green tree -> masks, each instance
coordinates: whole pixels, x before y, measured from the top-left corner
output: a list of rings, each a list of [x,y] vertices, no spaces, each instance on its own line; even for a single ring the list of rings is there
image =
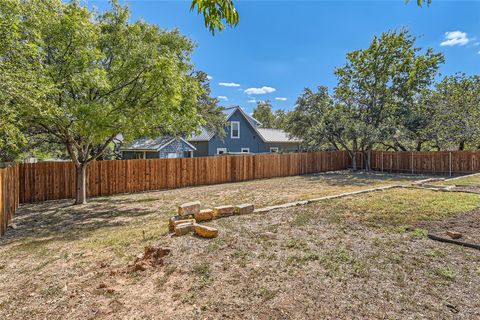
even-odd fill
[[[358,113],[358,125],[362,126],[362,134],[360,138],[360,148],[366,152],[368,164],[370,153],[375,144],[391,139],[398,131],[398,119],[410,109],[419,95],[431,85],[437,73],[440,63],[444,62],[442,54],[435,53],[429,48],[421,55],[421,48],[415,47],[415,37],[409,34],[407,30],[385,32],[379,37],[375,37],[367,49],[353,51],[347,54],[347,63],[342,67],[336,69],[335,73],[339,82],[335,90],[336,99],[347,108],[352,109],[354,113]]]
[[[273,112],[272,111],[272,106],[271,101],[268,100],[264,101],[259,101],[253,111],[253,117],[262,123],[261,127],[266,128],[272,128],[274,125],[275,117]]]
[[[279,109],[274,112],[274,121],[273,128],[281,129],[285,129],[287,125],[289,116],[289,113],[282,109]]]
[[[303,93],[297,100],[295,109],[289,114],[286,130],[293,135],[302,138],[305,149],[310,150],[338,149],[343,149],[347,151],[352,161],[353,170],[357,170],[357,154],[359,150],[359,140],[362,132],[359,123],[359,114],[358,110],[336,103],[329,93],[328,88],[324,86],[319,86],[316,93],[307,87]]]
[[[205,72],[201,71],[196,71],[194,75],[195,79],[199,82],[201,88],[201,92],[197,98],[197,104],[196,106],[199,116],[205,119],[203,126],[208,132],[217,134],[221,137],[225,136],[225,132],[224,128],[226,124],[226,118],[224,113],[219,105],[219,101],[217,98],[211,97],[211,90],[209,81],[208,76]]]
[[[25,46],[34,52],[26,64],[34,70],[40,93],[32,105],[9,95],[8,101],[19,111],[19,116],[37,133],[46,135],[55,142],[64,145],[77,169],[77,204],[86,202],[85,174],[88,164],[102,155],[117,135],[121,133],[127,141],[141,136],[176,135],[186,135],[200,126],[207,124],[207,119],[201,115],[203,109],[197,110],[198,99],[205,91],[193,73],[193,67],[189,61],[193,43],[176,31],[163,31],[156,26],[141,21],[129,22],[129,11],[113,0],[111,9],[101,14],[93,13],[77,2],[65,3],[59,0],[33,1],[8,0],[21,8],[14,19]],[[24,34],[34,34],[26,42]],[[23,47],[18,52],[23,54]]]
[[[16,159],[26,145],[28,140],[23,131],[26,126],[18,111],[18,104],[33,105],[37,103],[37,99],[42,90],[42,80],[37,74],[38,65],[35,61],[37,49],[31,42],[38,36],[34,33],[21,28],[22,23],[19,18],[26,10],[18,0],[5,0],[0,2],[0,117],[0,161],[12,161]]]
[[[457,75],[445,77],[441,82],[437,84],[433,99],[435,106],[435,113],[433,113],[433,129],[437,132],[439,145],[445,149],[454,149],[463,150],[467,148],[477,148],[480,144],[480,76],[467,76],[464,74],[455,74]]]

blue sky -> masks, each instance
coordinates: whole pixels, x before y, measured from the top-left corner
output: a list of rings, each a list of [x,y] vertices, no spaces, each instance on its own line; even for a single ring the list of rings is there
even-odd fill
[[[204,28],[203,17],[189,11],[190,1],[129,0],[133,19],[142,19],[168,29],[176,28],[196,42],[197,46],[191,59],[197,69],[207,72],[211,77],[212,94],[222,99],[222,105],[240,105],[250,113],[255,106],[254,101],[270,99],[275,108],[291,109],[304,87],[323,85],[333,88],[336,83],[334,68],[345,63],[345,54],[350,51],[367,47],[373,36],[392,29],[406,27],[418,38],[417,45],[423,48],[430,47],[445,54],[446,62],[441,68],[442,76],[464,71],[468,74],[480,74],[480,1],[446,1],[434,0],[430,7],[418,8],[415,0],[407,5],[404,0],[372,1],[235,1],[240,17],[240,23],[235,29],[227,29],[213,36]],[[108,7],[108,2],[88,0],[88,4],[102,9]]]

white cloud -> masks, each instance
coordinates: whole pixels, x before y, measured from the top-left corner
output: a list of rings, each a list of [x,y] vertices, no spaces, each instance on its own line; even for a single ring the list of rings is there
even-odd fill
[[[221,86],[230,87],[238,87],[241,85],[233,82],[228,83],[224,82],[219,82],[221,83],[217,83]]]
[[[281,101],[285,101],[288,99],[285,97],[275,97],[275,100]]]
[[[276,91],[276,89],[271,87],[265,86],[264,86],[260,88],[249,88],[244,91],[244,93],[251,95],[254,94],[264,94],[271,93]]]
[[[246,102],[250,103],[256,103],[257,102],[256,99],[251,99]]]
[[[214,78],[212,76],[208,75],[207,74],[207,78],[208,80],[212,80]]]
[[[228,101],[229,100],[227,96],[218,96],[217,98],[220,100]]]
[[[468,38],[467,33],[459,31],[453,31],[451,32],[446,32],[445,35],[445,40],[439,45],[444,46],[453,46],[458,45],[462,46],[467,44],[472,40]]]

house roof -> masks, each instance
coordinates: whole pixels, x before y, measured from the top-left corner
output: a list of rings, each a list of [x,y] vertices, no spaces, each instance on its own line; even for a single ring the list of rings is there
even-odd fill
[[[188,140],[193,142],[204,141],[208,141],[215,135],[211,133],[210,133],[203,127],[200,128],[200,133],[192,135]]]
[[[261,125],[262,123],[248,114],[244,112],[242,108],[238,106],[234,106],[236,107],[232,107],[224,109],[223,110],[227,120],[234,114],[236,110],[239,110],[252,125]]]
[[[239,106],[228,108],[223,110],[227,120],[238,110],[240,111],[250,124],[254,130],[258,133],[260,137],[264,142],[271,143],[275,142],[278,143],[282,142],[287,143],[297,143],[302,141],[296,138],[290,138],[286,132],[280,129],[276,129],[258,128],[258,125],[261,125],[261,122],[260,122],[248,114]],[[205,128],[201,127],[200,129],[200,133],[192,135],[188,140],[193,142],[208,141],[213,138],[214,134],[208,132]]]
[[[265,142],[274,143],[297,143],[301,142],[301,140],[297,138],[293,137],[289,137],[288,133],[280,129],[260,128],[257,129]]]
[[[183,138],[179,138],[168,136],[161,136],[156,138],[142,138],[135,140],[131,143],[124,146],[119,150],[126,151],[159,151],[173,142],[179,139],[185,143],[194,150],[196,150],[196,148]]]

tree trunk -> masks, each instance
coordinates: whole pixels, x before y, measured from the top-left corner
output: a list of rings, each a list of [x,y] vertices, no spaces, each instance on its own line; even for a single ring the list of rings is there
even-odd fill
[[[356,152],[350,152],[349,154],[351,158],[352,162],[352,169],[353,171],[357,171],[357,165],[356,156]]]
[[[86,194],[86,172],[88,163],[81,163],[76,167],[77,179],[76,199],[75,204],[77,205],[81,204],[85,204],[87,203]]]
[[[459,151],[463,151],[465,148],[465,141],[461,141],[459,147]]]
[[[417,142],[416,151],[421,151],[422,145],[422,141],[419,141]]]
[[[365,170],[368,172],[372,171],[371,170],[371,150],[370,148],[366,150],[365,155]]]

